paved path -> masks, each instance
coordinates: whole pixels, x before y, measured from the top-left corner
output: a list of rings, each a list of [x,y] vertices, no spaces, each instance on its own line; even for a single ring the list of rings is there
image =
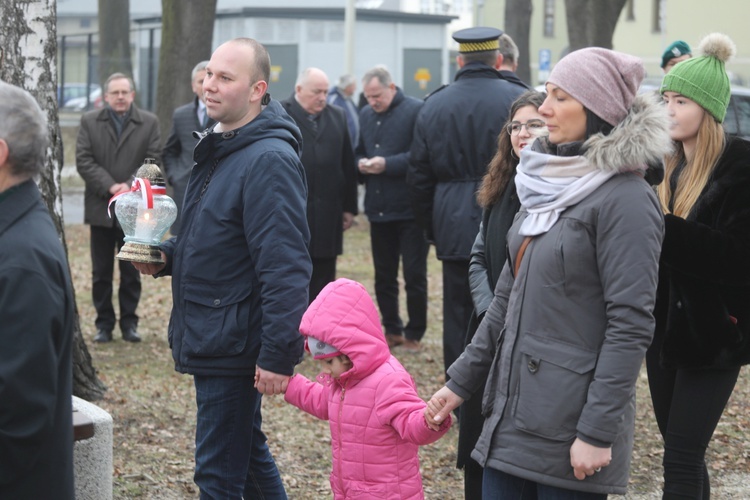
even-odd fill
[[[63,204],[62,209],[64,221],[65,225],[72,225],[83,224],[84,188],[79,186],[71,187],[65,187],[65,178],[79,177],[75,166],[64,166],[61,172],[61,176],[63,179],[62,200]]]

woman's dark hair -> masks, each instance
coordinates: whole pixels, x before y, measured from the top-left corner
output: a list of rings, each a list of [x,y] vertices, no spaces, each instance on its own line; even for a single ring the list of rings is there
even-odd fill
[[[528,106],[533,106],[537,109],[541,106],[547,94],[531,90],[520,95],[511,105],[507,120],[498,136],[498,147],[496,153],[490,162],[477,194],[477,200],[480,206],[487,207],[492,205],[498,201],[507,184],[511,178],[520,160],[513,153],[510,136],[507,131],[507,126],[512,120],[514,115],[522,108]]]
[[[587,108],[584,107],[586,115],[586,131],[585,140],[589,139],[592,136],[600,133],[605,136],[610,134],[614,127],[614,126],[605,121],[597,115]]]

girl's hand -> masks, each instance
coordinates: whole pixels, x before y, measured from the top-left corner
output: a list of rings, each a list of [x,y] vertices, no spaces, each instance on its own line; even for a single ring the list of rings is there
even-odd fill
[[[434,422],[434,418],[435,414],[445,406],[446,401],[444,399],[440,399],[436,401],[431,400],[429,401],[424,413],[426,423],[429,428],[434,431],[440,431],[440,424]],[[437,411],[434,410],[437,406]]]
[[[425,410],[425,418],[430,428],[439,427],[444,420],[449,416],[451,411],[458,407],[465,400],[445,386],[437,391],[427,403],[427,407]]]

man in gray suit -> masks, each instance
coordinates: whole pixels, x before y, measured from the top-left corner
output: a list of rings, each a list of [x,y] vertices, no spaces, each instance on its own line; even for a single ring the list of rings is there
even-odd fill
[[[113,288],[114,254],[124,245],[124,234],[116,219],[108,216],[108,203],[111,197],[130,191],[134,174],[146,158],[159,158],[161,141],[157,117],[151,113],[140,109],[134,104],[135,92],[132,79],[121,73],[115,73],[107,79],[103,88],[106,105],[104,109],[91,111],[82,115],[76,146],[76,167],[85,183],[84,222],[90,225],[92,269],[92,296],[97,315],[95,322],[97,332],[94,342],[110,342],[116,321],[115,311],[112,302]],[[136,311],[141,292],[140,273],[128,262],[119,260],[120,280],[118,295],[120,310],[120,327],[124,341],[137,342],[141,340],[137,332],[138,317]]]
[[[193,150],[198,141],[193,135],[193,131],[200,131],[214,125],[215,121],[208,117],[204,100],[202,86],[206,73],[206,67],[209,61],[201,61],[192,69],[191,82],[192,89],[196,96],[193,101],[175,109],[172,121],[172,128],[164,147],[163,154],[164,169],[169,183],[173,190],[172,195],[178,208],[178,215],[170,230],[172,235],[177,235],[179,231],[185,191],[193,164]]]

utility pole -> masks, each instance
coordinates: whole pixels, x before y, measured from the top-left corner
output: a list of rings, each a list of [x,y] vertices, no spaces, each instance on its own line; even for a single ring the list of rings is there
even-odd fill
[[[345,73],[350,74],[354,74],[355,33],[354,29],[356,21],[356,0],[346,0],[345,15],[345,40],[344,55],[345,59],[344,63],[345,69]]]

